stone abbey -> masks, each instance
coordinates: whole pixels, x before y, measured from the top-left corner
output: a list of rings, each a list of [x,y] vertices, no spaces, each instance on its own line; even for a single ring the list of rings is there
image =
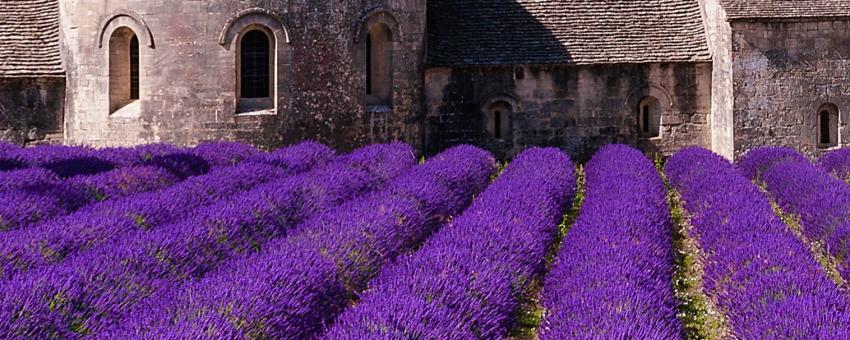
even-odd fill
[[[268,148],[312,138],[345,150],[374,141],[405,140],[426,154],[459,143],[473,143],[508,158],[528,146],[557,146],[581,160],[606,143],[623,142],[666,155],[689,145],[704,146],[730,158],[759,145],[786,145],[813,154],[849,143],[848,114],[850,107],[850,0],[256,0],[0,0],[0,138],[22,144],[60,143],[113,146],[160,142],[190,145],[213,139],[244,141]]]

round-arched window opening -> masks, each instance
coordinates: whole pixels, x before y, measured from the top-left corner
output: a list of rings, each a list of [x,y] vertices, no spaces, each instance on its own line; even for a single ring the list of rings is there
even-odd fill
[[[241,98],[269,98],[271,94],[271,42],[268,34],[260,30],[253,30],[246,33],[243,37],[240,44],[240,90]]]
[[[649,96],[643,99],[639,102],[637,116],[638,120],[637,123],[640,135],[644,137],[654,138],[660,136],[661,126],[661,109],[660,102],[655,97]]]
[[[109,86],[108,90],[109,102],[109,109],[110,115],[133,103],[140,99],[140,46],[138,37],[133,30],[127,27],[122,27],[115,30],[110,37],[108,49],[109,51]]]
[[[487,132],[490,138],[501,140],[508,140],[512,139],[511,132],[511,116],[513,112],[513,107],[508,103],[504,101],[498,101],[489,105],[485,112]]]
[[[838,146],[839,142],[839,116],[837,107],[832,104],[825,104],[818,110],[817,119],[817,134],[818,146],[821,148],[829,148]]]
[[[367,105],[392,105],[393,89],[393,33],[387,25],[381,23],[371,26],[366,34],[365,44],[366,70],[366,83]]]

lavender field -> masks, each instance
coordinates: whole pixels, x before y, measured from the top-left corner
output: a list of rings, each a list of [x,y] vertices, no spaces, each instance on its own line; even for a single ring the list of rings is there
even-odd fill
[[[54,339],[704,339],[850,339],[850,149],[834,151],[813,161],[791,149],[770,147],[752,150],[735,164],[700,147],[685,149],[667,160],[653,159],[626,145],[603,147],[587,164],[577,164],[557,148],[530,148],[503,165],[488,152],[472,146],[457,146],[428,158],[418,158],[413,148],[403,143],[375,144],[342,154],[316,142],[306,142],[266,153],[241,143],[209,142],[189,149],[159,144],[125,148],[94,149],[83,147],[45,146],[25,149],[0,143],[0,339]]]

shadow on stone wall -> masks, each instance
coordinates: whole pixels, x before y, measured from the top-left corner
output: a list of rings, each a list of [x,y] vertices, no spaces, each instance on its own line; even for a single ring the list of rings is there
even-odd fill
[[[442,103],[435,114],[427,119],[426,153],[432,154],[451,146],[464,143],[469,143],[488,149],[501,159],[510,158],[509,150],[514,148],[514,139],[497,140],[489,136],[484,111],[487,104],[495,98],[505,98],[509,103],[516,92],[516,79],[525,77],[520,68],[516,74],[510,68],[503,65],[551,64],[569,63],[570,53],[551,31],[521,4],[514,0],[473,0],[467,1],[437,0],[428,2],[429,49],[427,62],[431,66],[448,66],[460,72],[453,72],[447,85],[442,90]],[[520,107],[513,107],[514,114],[522,114]]]
[[[61,134],[63,127],[63,114],[65,87],[64,78],[5,78],[0,80],[0,140],[6,141],[21,145],[43,142],[50,134]]]

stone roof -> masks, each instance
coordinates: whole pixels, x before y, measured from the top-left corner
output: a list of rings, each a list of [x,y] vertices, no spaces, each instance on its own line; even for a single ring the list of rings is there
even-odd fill
[[[58,76],[64,75],[60,53],[58,0],[0,0],[0,77],[25,77]]]
[[[728,20],[743,19],[779,19],[802,18],[833,17],[850,17],[850,0],[721,0],[722,5],[726,11]]]
[[[697,0],[428,0],[428,19],[429,41],[428,62],[432,65],[562,64],[582,65],[628,63],[683,62],[699,62],[710,61],[701,11]]]

